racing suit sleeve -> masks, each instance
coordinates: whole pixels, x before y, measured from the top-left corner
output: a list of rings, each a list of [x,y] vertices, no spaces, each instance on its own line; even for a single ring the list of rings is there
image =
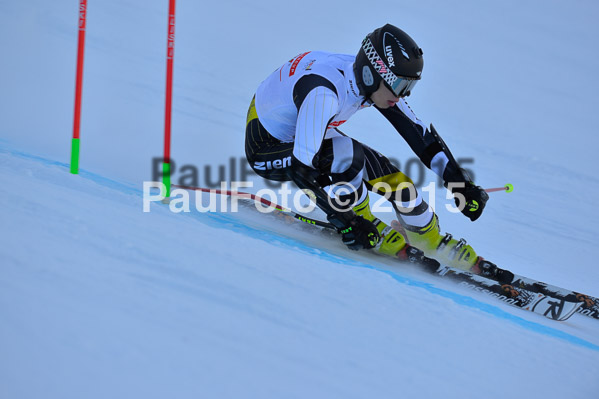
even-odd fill
[[[331,183],[330,178],[317,170],[318,154],[322,146],[328,125],[335,116],[339,105],[336,88],[330,81],[319,75],[314,75],[303,76],[296,84],[293,91],[293,99],[298,110],[298,116],[290,172],[290,178],[302,189],[307,189],[313,192],[317,205],[330,217],[336,217],[341,214],[331,206],[330,198],[323,188]],[[349,220],[352,216],[350,211],[345,217]]]
[[[448,148],[443,146],[434,136],[426,125],[420,119],[419,120],[403,98],[402,97],[399,102],[393,107],[386,109],[375,107],[394,127],[424,164],[439,176],[446,182],[458,182],[465,181],[464,172],[456,163],[448,161],[453,158]]]
[[[339,102],[335,88],[333,84],[324,78],[318,75],[307,75],[300,79],[296,85],[294,91],[294,101],[298,110],[298,114],[293,152],[293,156],[302,163],[307,166],[316,167],[316,156],[320,149],[326,133],[327,127],[338,111]]]

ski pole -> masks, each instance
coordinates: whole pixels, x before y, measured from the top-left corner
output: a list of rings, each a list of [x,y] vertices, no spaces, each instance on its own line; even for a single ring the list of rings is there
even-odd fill
[[[332,224],[308,217],[297,213],[287,208],[285,208],[269,200],[250,193],[240,192],[227,190],[211,189],[199,187],[178,185],[174,184],[171,186],[178,188],[195,191],[206,192],[210,193],[211,192],[221,195],[235,196],[241,198],[250,199],[273,208],[298,220],[310,224],[331,229],[336,229]]]
[[[509,193],[513,191],[514,190],[513,185],[508,183],[505,186],[496,188],[492,188],[484,189],[484,191],[488,193],[500,191],[504,191],[507,193]]]
[[[290,216],[300,221],[310,224],[330,229],[335,229],[335,227],[330,223],[322,221],[299,214],[287,208],[285,208],[269,200],[254,194],[229,190],[211,189],[199,187],[179,185],[174,184],[171,186],[178,188],[193,191],[207,192],[208,193],[212,192],[220,195],[235,196],[241,198],[250,199],[254,201],[259,202],[274,209]],[[513,191],[513,186],[510,184],[505,185],[507,186],[496,188],[485,189],[486,192],[503,191],[509,192]]]
[[[461,168],[458,163],[455,159],[442,138],[441,138],[432,124],[430,124],[430,132],[434,139],[448,159],[450,164],[457,170]],[[485,189],[487,193],[499,191],[505,191],[508,193],[513,191],[513,184],[506,184],[505,186],[497,188],[493,188]]]

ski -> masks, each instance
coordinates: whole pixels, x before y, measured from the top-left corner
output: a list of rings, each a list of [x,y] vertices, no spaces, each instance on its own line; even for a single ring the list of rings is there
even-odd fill
[[[488,295],[508,304],[546,317],[553,320],[564,321],[571,317],[583,304],[578,301],[573,301],[564,297],[555,297],[544,293],[534,292],[508,284],[501,284],[493,280],[465,271],[447,266],[442,266],[437,270],[432,273],[456,282],[459,286]]]
[[[538,293],[572,302],[580,302],[581,306],[576,311],[581,314],[592,318],[599,319],[599,298],[594,297],[589,295],[552,285],[514,273],[509,270],[500,268],[489,262],[484,260],[478,263],[486,263],[493,266],[494,273],[484,273],[485,277],[503,284],[508,284],[516,288]],[[487,274],[493,274],[492,276]]]
[[[599,298],[584,294],[574,291],[552,285],[532,279],[520,275],[514,274],[514,278],[510,284],[516,288],[525,289],[529,291],[535,292],[573,302],[578,302],[582,305],[576,310],[579,314],[590,317],[595,319],[599,319]]]

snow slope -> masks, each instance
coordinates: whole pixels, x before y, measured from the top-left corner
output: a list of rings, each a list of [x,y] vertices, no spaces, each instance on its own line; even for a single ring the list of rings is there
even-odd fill
[[[323,244],[323,237],[300,226],[284,224],[268,216],[255,217],[248,208],[236,214],[171,213],[164,204],[152,204],[150,213],[142,213],[142,193],[134,187],[87,172],[75,177],[66,173],[67,165],[4,149],[0,154],[0,174],[5,188],[0,199],[6,233],[3,238],[0,302],[2,306],[0,382],[3,398],[53,397],[390,397],[398,395],[425,397],[473,397],[484,392],[486,397],[502,397],[513,388],[523,395],[592,397],[596,390],[596,365],[599,358],[598,322],[579,315],[561,324],[466,292],[379,259],[346,252],[335,239]]]
[[[142,181],[152,178],[151,159],[161,156],[167,1],[105,0],[89,4],[82,126],[81,176],[68,174],[75,69],[77,1],[0,2],[0,35],[6,55],[0,64],[0,216],[2,223],[0,254],[0,398],[184,397],[503,397],[513,393],[550,398],[573,396],[594,399],[598,390],[599,322],[575,315],[567,323],[557,323],[460,290],[440,280],[398,267],[388,260],[348,251],[328,235],[243,208],[237,213],[172,213],[164,204],[152,204],[149,214],[142,211]],[[202,185],[207,181],[205,165],[217,169],[242,156],[245,111],[257,84],[280,64],[299,52],[315,49],[353,53],[365,33],[389,21],[413,35],[425,51],[425,73],[409,103],[423,120],[433,122],[458,157],[472,158],[477,182],[487,187],[513,182],[516,192],[494,194],[482,218],[474,223],[444,210],[444,191],[434,197],[442,228],[465,238],[483,255],[519,273],[599,296],[596,236],[599,217],[590,207],[599,194],[595,155],[599,61],[594,51],[599,6],[593,1],[559,2],[396,2],[397,14],[381,17],[379,12],[364,12],[364,2],[306,2],[294,7],[276,2],[207,4],[178,0],[172,154],[179,165],[197,165]],[[404,143],[376,113],[363,113],[348,122],[345,131],[405,163],[412,156]],[[254,177],[255,190],[264,184]]]

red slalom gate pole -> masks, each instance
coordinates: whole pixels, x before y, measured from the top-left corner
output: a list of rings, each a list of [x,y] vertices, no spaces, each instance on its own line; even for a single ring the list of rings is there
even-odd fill
[[[78,45],[77,62],[76,78],[75,97],[73,134],[71,146],[71,157],[70,172],[73,174],[78,174],[79,162],[80,140],[81,99],[82,95],[83,66],[84,62],[85,33],[86,27],[87,0],[80,0],[79,3]]]
[[[165,115],[164,153],[163,168],[163,183],[166,188],[166,198],[170,198],[171,186],[171,178],[170,155],[171,133],[172,107],[172,96],[173,68],[175,37],[175,0],[169,0],[168,30],[167,43],[167,63],[166,86]]]

